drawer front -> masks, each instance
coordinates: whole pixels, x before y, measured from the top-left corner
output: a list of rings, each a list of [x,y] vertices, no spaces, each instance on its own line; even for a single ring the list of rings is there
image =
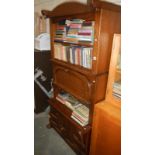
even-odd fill
[[[72,143],[77,147],[79,148],[81,152],[83,152],[87,153],[88,152],[88,148],[90,139],[89,140],[90,136],[90,131],[89,131],[85,133],[78,129],[73,126],[71,129],[70,135]]]
[[[77,97],[77,96],[82,99],[89,101],[91,96],[92,88],[92,84],[87,78],[87,77],[82,74],[73,71],[59,66],[55,66],[54,69],[54,83],[62,88],[67,91],[70,92]]]
[[[52,126],[56,129],[58,133],[66,137],[68,136],[67,126],[67,122],[66,121],[59,112],[52,108],[51,110],[50,117],[50,122]]]
[[[50,114],[50,122],[51,124],[55,129],[64,139],[73,149],[78,155],[86,155],[88,151],[88,146],[90,135],[90,131],[84,133],[84,131],[79,129],[75,127],[73,123],[66,118],[55,109],[52,106]]]

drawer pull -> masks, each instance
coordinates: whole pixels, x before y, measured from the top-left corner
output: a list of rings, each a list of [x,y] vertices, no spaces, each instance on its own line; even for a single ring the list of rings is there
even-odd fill
[[[68,69],[64,69],[65,73],[66,72],[70,71]]]
[[[51,119],[51,123],[55,126],[57,126],[57,123],[52,120]]]
[[[81,131],[78,131],[77,134],[79,135],[73,134],[73,136],[75,140],[79,140],[83,142],[84,142],[83,139],[83,135]]]
[[[63,130],[66,128],[62,127],[60,129],[61,131],[65,131]]]
[[[56,119],[58,118],[53,114],[51,112],[51,116]]]
[[[74,134],[73,133],[73,137],[77,144],[78,143],[81,147],[85,148],[85,145],[82,137],[77,138],[79,137],[78,136]]]
[[[79,142],[79,138],[74,134],[73,133],[73,138],[78,142]]]

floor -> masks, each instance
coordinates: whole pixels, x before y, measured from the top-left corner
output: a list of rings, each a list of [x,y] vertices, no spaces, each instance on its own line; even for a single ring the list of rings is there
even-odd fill
[[[48,109],[44,112],[39,114],[35,114],[34,117],[34,155],[76,155],[73,151],[65,142],[57,133],[53,128],[50,129],[46,128],[46,126],[48,123]]]

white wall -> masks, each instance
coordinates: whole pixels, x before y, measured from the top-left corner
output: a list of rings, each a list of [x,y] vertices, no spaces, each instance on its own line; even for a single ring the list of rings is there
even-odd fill
[[[52,10],[58,5],[61,3],[73,1],[73,0],[35,0],[34,3],[35,1],[34,5],[35,3],[34,7],[34,11],[40,13],[41,13],[42,8],[43,9]],[[74,1],[78,2],[85,3],[88,1],[86,0],[74,0]]]

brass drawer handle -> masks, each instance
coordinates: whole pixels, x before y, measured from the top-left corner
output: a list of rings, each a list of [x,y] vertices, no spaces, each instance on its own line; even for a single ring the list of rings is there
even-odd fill
[[[56,119],[58,118],[53,114],[51,112],[51,116]]]
[[[66,129],[63,127],[61,127],[60,130],[63,131]]]
[[[68,69],[64,69],[65,73],[66,72],[70,71]]]

